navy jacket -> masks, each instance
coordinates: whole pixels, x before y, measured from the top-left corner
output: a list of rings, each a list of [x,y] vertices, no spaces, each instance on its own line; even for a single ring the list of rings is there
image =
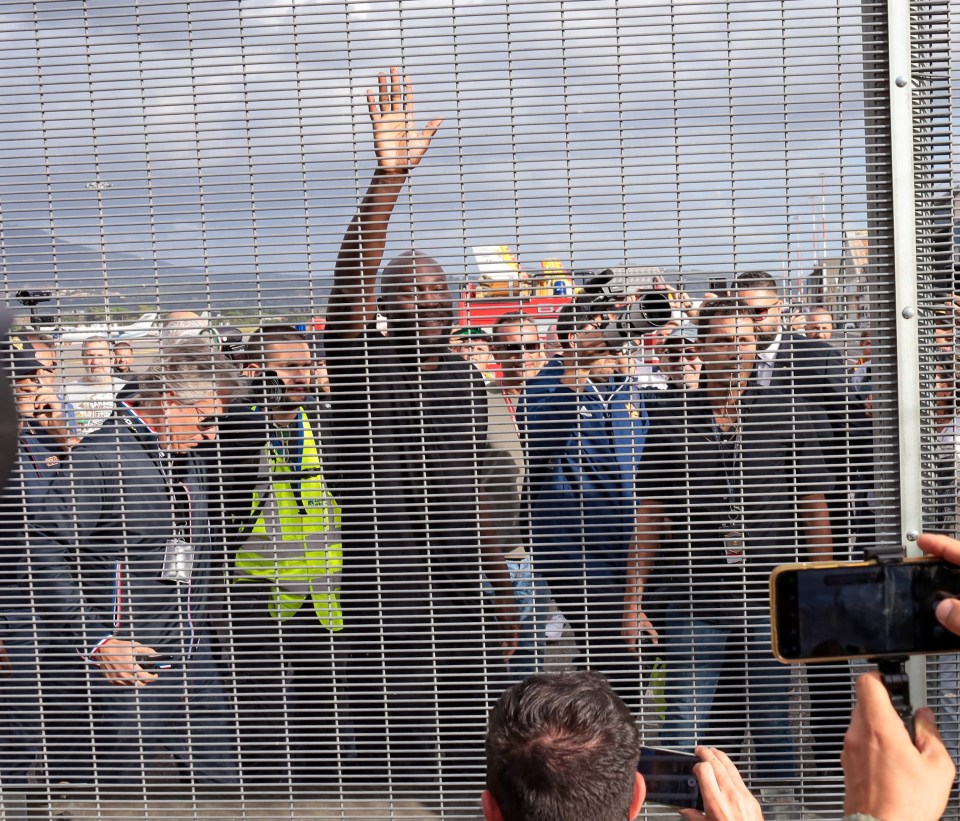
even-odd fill
[[[36,609],[52,632],[71,637],[79,651],[87,652],[108,634],[134,640],[175,657],[187,656],[206,621],[206,597],[210,583],[211,551],[207,494],[199,461],[192,452],[178,457],[175,463],[161,455],[155,435],[128,409],[121,409],[72,451],[71,457],[31,517],[31,537],[21,573],[30,578],[36,592]],[[191,585],[176,585],[160,579],[167,542],[178,535],[194,545],[195,559]],[[190,526],[177,529],[177,520],[185,524],[188,515]]]
[[[546,576],[581,576],[585,572],[594,579],[619,584],[625,576],[627,550],[634,531],[636,470],[642,453],[647,424],[645,396],[634,382],[615,375],[604,385],[576,393],[561,382],[564,368],[561,358],[554,358],[527,385],[518,410],[518,423],[525,440],[528,459],[527,491],[532,541],[539,568]]]

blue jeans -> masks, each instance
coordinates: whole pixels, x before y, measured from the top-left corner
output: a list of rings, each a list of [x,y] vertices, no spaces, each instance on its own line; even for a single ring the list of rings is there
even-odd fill
[[[757,754],[757,770],[761,776],[788,779],[796,774],[789,713],[790,668],[775,661],[770,648],[770,624],[768,616],[751,614],[744,624],[713,622],[693,617],[688,610],[676,607],[665,613],[659,651],[664,660],[666,677],[665,690],[666,713],[660,734],[660,743],[668,748],[689,749],[704,741],[716,719],[712,712],[719,677],[725,661],[732,659],[742,681],[740,703],[735,707],[736,717],[752,735]]]

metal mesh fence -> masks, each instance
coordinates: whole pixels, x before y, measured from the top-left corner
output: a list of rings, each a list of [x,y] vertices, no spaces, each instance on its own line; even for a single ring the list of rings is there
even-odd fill
[[[0,1],[0,199],[3,293],[16,318],[10,363],[22,421],[18,464],[3,497],[0,817],[107,818],[481,818],[487,714],[506,686],[534,673],[590,668],[605,674],[634,714],[643,744],[685,750],[706,742],[728,750],[770,819],[837,817],[843,796],[839,757],[859,662],[780,664],[771,654],[769,574],[778,564],[897,553],[917,528],[956,533],[956,227],[952,144],[955,10],[946,2],[669,3],[550,0],[243,2]],[[955,659],[946,655],[915,672],[955,749]],[[641,817],[666,817],[667,807],[649,800]]]

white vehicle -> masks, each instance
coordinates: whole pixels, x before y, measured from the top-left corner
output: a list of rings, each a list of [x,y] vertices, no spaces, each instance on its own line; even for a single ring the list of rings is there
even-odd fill
[[[58,333],[58,338],[66,343],[80,342],[94,336],[102,336],[112,340],[139,338],[159,334],[158,313],[153,312],[144,314],[134,322],[128,325],[121,325],[114,323],[104,323],[64,328]]]

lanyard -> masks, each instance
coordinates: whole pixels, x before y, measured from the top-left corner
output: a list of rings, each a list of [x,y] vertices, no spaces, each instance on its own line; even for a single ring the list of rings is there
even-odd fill
[[[729,521],[737,527],[742,527],[744,510],[744,481],[742,435],[739,423],[735,425],[736,433],[723,432],[718,425],[714,424],[714,436],[718,445],[718,449],[727,492],[724,498],[729,510]]]
[[[305,434],[302,410],[297,413],[295,429],[293,425],[285,429],[287,436],[281,436],[280,429],[276,427],[276,435],[271,437],[271,444],[273,451],[273,458],[281,465],[288,467],[296,478],[289,481],[290,486],[296,500],[299,514],[303,516],[307,516],[307,510],[304,502],[302,485],[303,465],[303,453],[305,442]]]

